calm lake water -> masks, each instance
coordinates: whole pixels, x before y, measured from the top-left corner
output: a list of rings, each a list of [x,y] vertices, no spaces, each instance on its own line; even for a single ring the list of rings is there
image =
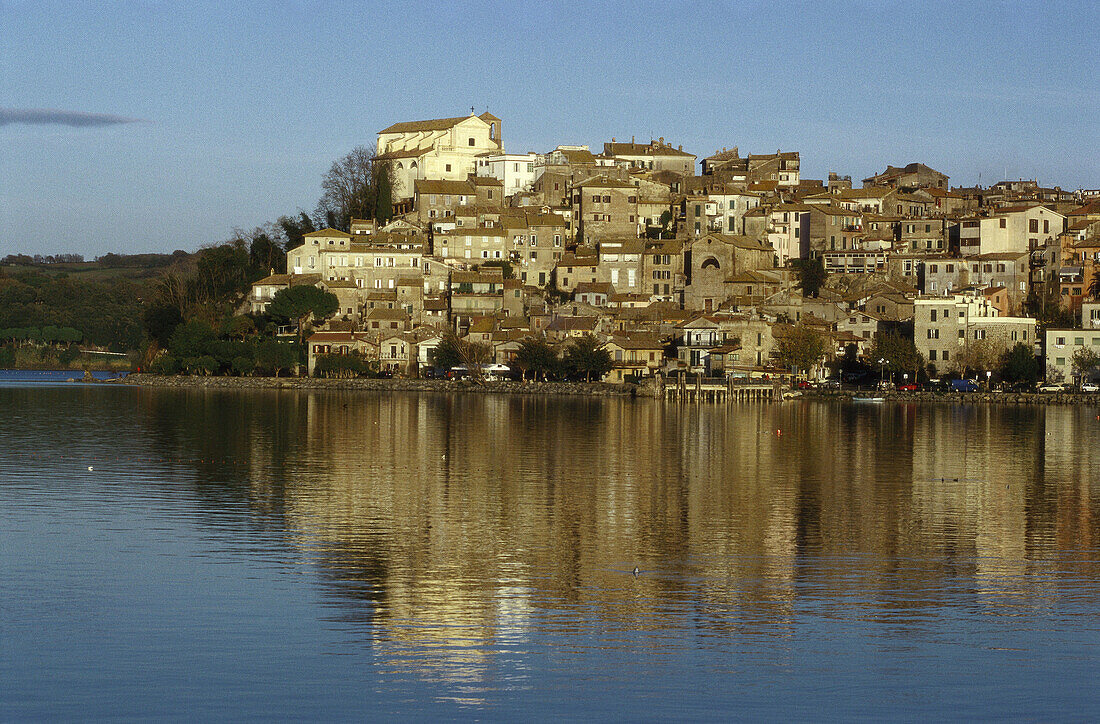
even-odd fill
[[[578,718],[649,720],[670,718],[958,718],[1093,719],[1100,703],[1100,422],[1097,408],[868,405],[810,402],[732,406],[683,406],[638,400],[276,391],[213,391],[6,383],[0,391],[0,719],[173,718]]]

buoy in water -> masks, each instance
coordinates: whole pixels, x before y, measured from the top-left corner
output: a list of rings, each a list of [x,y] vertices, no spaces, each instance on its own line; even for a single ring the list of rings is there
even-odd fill
[[[93,467],[92,466],[88,466],[88,471],[93,471]]]
[[[635,578],[638,576],[640,572],[639,568],[636,565],[633,569],[632,574]]]

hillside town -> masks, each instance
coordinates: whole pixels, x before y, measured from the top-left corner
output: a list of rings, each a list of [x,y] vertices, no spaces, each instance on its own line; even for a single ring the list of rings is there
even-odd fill
[[[307,341],[310,374],[324,356],[357,354],[396,375],[424,376],[433,368],[433,351],[448,334],[486,346],[494,364],[510,365],[526,339],[538,338],[561,350],[581,338],[596,338],[613,360],[605,382],[636,381],[656,375],[695,375],[744,379],[796,375],[815,381],[836,375],[839,360],[862,364],[880,377],[899,368],[876,344],[890,334],[916,350],[910,379],[987,376],[1007,351],[1022,344],[1037,357],[1047,380],[1079,384],[1096,377],[1097,368],[1080,362],[1100,357],[1100,190],[1067,191],[1026,180],[1000,182],[988,187],[951,187],[948,176],[918,161],[888,159],[882,172],[853,183],[851,176],[831,172],[825,180],[802,177],[799,151],[721,148],[701,158],[669,138],[612,138],[600,148],[564,144],[546,152],[506,152],[502,119],[488,113],[394,124],[378,132],[373,163],[385,164],[392,184],[392,219],[351,219],[347,230],[327,228],[305,234],[303,244],[287,252],[286,268],[252,284],[248,311],[261,314],[280,290],[310,284],[336,296],[339,310],[326,320],[315,320]],[[806,335],[823,343],[815,358],[796,365],[779,350]]]

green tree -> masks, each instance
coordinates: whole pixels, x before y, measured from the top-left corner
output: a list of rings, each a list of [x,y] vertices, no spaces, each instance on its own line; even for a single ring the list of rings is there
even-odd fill
[[[161,347],[167,347],[169,339],[174,331],[184,321],[178,307],[161,302],[157,302],[146,308],[143,314],[143,325],[147,335]]]
[[[776,335],[776,344],[773,354],[778,364],[787,369],[793,369],[800,372],[808,371],[818,364],[827,353],[827,346],[824,336],[817,331],[804,325],[798,325],[793,327],[789,327],[784,334]]]
[[[236,356],[232,361],[232,369],[234,373],[239,376],[250,376],[255,369],[256,363],[253,357],[245,355]]]
[[[1075,377],[1082,378],[1086,378],[1094,368],[1100,366],[1100,354],[1088,348],[1080,348],[1074,352],[1071,358],[1072,367]]]
[[[429,359],[434,367],[447,370],[463,364],[460,349],[462,340],[452,333],[448,332],[443,335],[439,343],[429,351]]]
[[[196,263],[195,276],[192,281],[198,300],[208,302],[218,302],[247,290],[252,280],[249,255],[243,240],[209,247],[200,251]]]
[[[803,297],[816,298],[827,280],[827,274],[821,257],[811,259],[800,259],[795,262],[795,268],[799,281],[798,286],[802,289]]]
[[[480,384],[484,376],[483,366],[489,363],[492,358],[492,351],[488,346],[465,338],[461,338],[452,332],[446,332],[437,346],[430,352],[429,357],[434,367],[448,369],[459,366],[465,366],[472,380]]]
[[[375,373],[372,362],[366,359],[361,353],[356,352],[349,354],[324,354],[317,357],[315,363],[315,375],[318,377],[339,378],[347,379]]]
[[[256,333],[256,326],[254,320],[249,315],[236,315],[226,320],[222,326],[222,334],[226,336],[237,338],[242,340]]]
[[[556,376],[561,363],[554,348],[543,337],[528,337],[521,342],[515,358],[516,363],[523,371],[524,379],[530,372],[533,378],[544,380],[549,376]]]
[[[256,271],[255,275],[260,278],[269,274],[273,271],[277,273],[284,273],[286,269],[286,254],[283,248],[274,240],[270,234],[259,227],[245,239],[249,247],[249,260],[252,267]]]
[[[1031,348],[1023,343],[1018,343],[1003,353],[1000,363],[999,374],[1004,381],[1014,384],[1023,384],[1032,386],[1042,378],[1043,371],[1041,362],[1034,354]]]
[[[393,215],[392,192],[392,166],[387,163],[377,161],[374,163],[372,180],[374,185],[374,210],[372,218],[380,225],[386,223]]]
[[[890,374],[911,373],[915,376],[924,366],[923,356],[916,348],[913,340],[894,331],[876,333],[869,357],[869,361],[875,368]]]
[[[506,260],[492,260],[481,263],[481,267],[499,267],[502,271],[502,277],[505,279],[512,279],[514,276],[514,272],[511,263]]]
[[[317,230],[311,219],[306,212],[301,211],[298,216],[284,216],[279,218],[276,223],[282,228],[286,238],[285,250],[289,251],[299,246],[303,243],[305,234],[313,232]]]
[[[1097,268],[1094,272],[1088,287],[1087,292],[1093,299],[1100,299],[1100,268]]]
[[[271,373],[278,377],[280,372],[292,370],[298,363],[298,354],[296,346],[274,340],[265,340],[257,346],[255,358],[257,368]]]
[[[1072,327],[1075,322],[1073,314],[1063,307],[1058,285],[1056,279],[1045,283],[1032,285],[1025,301],[1025,309],[1029,315],[1035,317],[1040,326],[1047,327]]]
[[[200,320],[192,320],[178,326],[173,332],[168,341],[168,350],[176,357],[182,360],[196,360],[209,354],[210,349],[217,339],[214,329],[207,322]],[[191,366],[185,362],[184,366]]]
[[[611,371],[613,364],[611,356],[601,341],[592,335],[588,334],[573,340],[566,349],[562,359],[563,365],[571,376],[584,379],[590,382],[593,378],[600,380]]]
[[[286,288],[275,293],[266,312],[273,317],[291,320],[296,323],[298,344],[302,344],[305,321],[312,316],[315,321],[326,319],[337,311],[339,304],[336,296],[312,285],[303,284]]]

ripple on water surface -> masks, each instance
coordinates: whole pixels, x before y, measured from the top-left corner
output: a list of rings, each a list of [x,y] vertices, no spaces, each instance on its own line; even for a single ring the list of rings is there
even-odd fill
[[[1098,648],[1098,609],[1097,422],[1091,409],[813,404],[682,407],[638,400],[276,391],[154,390],[123,386],[0,386],[0,587],[5,613],[0,712],[5,718],[248,714],[256,716],[473,715],[555,718],[583,713],[604,718],[771,716],[1072,716],[1097,704],[1090,681]]]

